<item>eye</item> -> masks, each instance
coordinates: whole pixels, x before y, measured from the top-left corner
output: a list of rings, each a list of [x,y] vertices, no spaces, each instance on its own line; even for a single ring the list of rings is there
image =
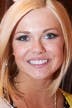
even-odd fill
[[[57,37],[58,35],[53,33],[49,33],[44,36],[46,40],[47,39],[52,39]]]
[[[27,35],[22,35],[18,37],[17,36],[16,40],[23,41],[29,41],[30,37]]]

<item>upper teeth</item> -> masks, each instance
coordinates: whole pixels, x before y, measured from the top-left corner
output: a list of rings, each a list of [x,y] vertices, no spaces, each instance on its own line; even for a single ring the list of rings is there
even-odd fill
[[[30,60],[29,62],[32,64],[42,64],[47,63],[47,60]]]

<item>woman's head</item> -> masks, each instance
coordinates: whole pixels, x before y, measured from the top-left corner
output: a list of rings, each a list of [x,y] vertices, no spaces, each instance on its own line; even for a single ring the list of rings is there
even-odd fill
[[[25,74],[31,76],[32,78],[41,80],[42,79],[51,79],[49,78],[54,76],[53,75],[61,66],[63,62],[63,51],[64,43],[63,34],[59,23],[57,19],[48,8],[45,7],[43,8],[33,10],[26,15],[19,21],[15,30],[13,34],[13,38],[12,43],[13,53],[15,57],[15,59],[18,69],[19,69],[18,80],[23,80],[23,79],[25,76]]]
[[[8,65],[11,61],[11,67],[10,64],[6,71],[5,68],[2,72],[1,70],[1,80],[4,84],[3,78],[5,78],[7,82],[8,83],[6,83],[8,87],[11,87],[10,84],[12,84],[14,79],[14,77],[19,73],[14,74],[18,65],[18,69],[22,69],[20,68],[26,69],[23,67],[19,67],[25,64],[26,65],[25,63],[21,65],[18,63],[21,62],[23,59],[23,55],[27,62],[33,65],[39,63],[51,63],[50,66],[51,66],[50,73],[51,72],[60,70],[59,71],[55,77],[54,79],[53,77],[53,81],[50,87],[55,87],[54,89],[56,90],[57,86],[58,87],[63,76],[65,74],[69,64],[71,57],[71,27],[69,19],[67,14],[65,10],[60,3],[55,0],[22,0],[15,3],[11,7],[5,15],[1,23],[2,29],[0,34],[1,34],[0,40],[1,42],[1,50],[0,54],[2,61],[2,69],[6,67],[6,62],[9,62]],[[40,73],[41,72],[35,74],[31,73],[33,74],[26,73],[33,76],[34,77],[38,78],[46,78],[49,73],[47,72],[48,67],[46,65],[46,71],[45,68],[41,69],[45,71],[40,75]],[[27,31],[26,34],[29,37],[18,37],[21,35],[23,36],[25,33],[25,31]],[[39,60],[43,58],[43,60],[41,61],[34,61],[35,58],[36,60],[36,56]],[[15,58],[9,59],[13,52]],[[27,42],[23,43],[24,42],[24,39],[28,39]],[[8,78],[10,77],[13,76],[9,82],[9,80]],[[31,69],[34,71],[32,67],[29,67],[29,69]],[[22,32],[24,30],[24,34],[20,34]],[[14,70],[11,75],[11,70]],[[58,82],[55,86],[56,81],[58,81]],[[55,56],[56,59],[54,59],[54,54]],[[52,67],[52,65],[55,66],[55,67]],[[12,63],[15,61],[16,63]],[[26,70],[27,72],[30,70]],[[52,29],[53,26],[54,29]],[[51,70],[52,68],[54,69],[52,70]],[[46,72],[46,74],[43,73]],[[5,88],[6,90],[7,88],[7,87]],[[19,40],[22,39],[21,41]],[[37,74],[37,77],[36,76],[36,74]],[[33,15],[33,19],[32,17]],[[23,22],[23,26],[22,24]],[[36,33],[36,37],[35,35]],[[55,61],[55,65],[54,63]]]

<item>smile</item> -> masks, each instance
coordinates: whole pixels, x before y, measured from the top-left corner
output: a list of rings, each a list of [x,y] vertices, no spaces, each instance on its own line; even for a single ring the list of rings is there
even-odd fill
[[[45,59],[46,60],[30,60],[29,63],[33,65],[40,65],[45,64],[49,61]]]

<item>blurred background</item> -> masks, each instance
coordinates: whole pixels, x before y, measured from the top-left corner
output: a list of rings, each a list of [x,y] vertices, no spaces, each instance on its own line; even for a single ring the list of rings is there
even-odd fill
[[[64,79],[63,77],[63,80],[60,86],[62,88],[66,91],[72,93],[72,62],[65,77]],[[13,1],[11,0],[0,0],[0,22],[2,18],[7,9],[13,4]],[[68,12],[71,22],[72,22],[72,0],[57,0],[60,1],[62,3]]]

